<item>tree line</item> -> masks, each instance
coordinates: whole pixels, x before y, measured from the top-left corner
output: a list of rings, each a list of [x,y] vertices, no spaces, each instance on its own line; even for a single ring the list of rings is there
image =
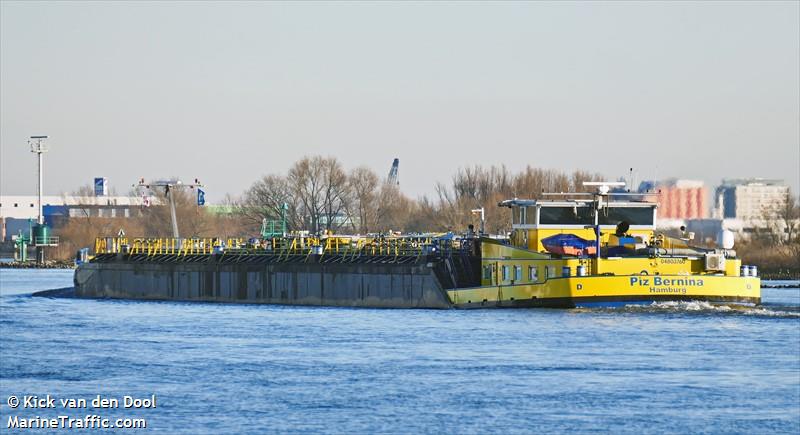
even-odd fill
[[[288,230],[293,231],[305,230],[314,233],[326,232],[361,234],[390,232],[464,231],[470,223],[478,226],[480,218],[469,211],[484,206],[487,232],[502,233],[510,229],[510,211],[496,206],[499,201],[513,197],[540,199],[542,192],[570,192],[583,191],[582,181],[601,180],[600,175],[583,171],[567,172],[529,167],[517,172],[510,171],[504,166],[474,166],[457,169],[447,183],[437,183],[432,194],[411,198],[370,168],[361,165],[348,171],[336,157],[307,156],[292,164],[285,172],[265,174],[239,196],[227,196],[220,207],[197,207],[193,191],[172,190],[181,237],[257,237],[263,220],[280,220],[285,207]],[[128,217],[96,216],[88,207],[70,217],[57,231],[63,244],[55,252],[57,257],[70,258],[78,248],[93,246],[96,237],[113,236],[122,230],[131,237],[171,237],[170,213],[167,201],[163,191],[153,190],[155,206],[135,208]],[[85,198],[90,206],[95,199],[92,186],[83,186],[70,195]],[[140,192],[131,191],[129,196],[138,196]]]
[[[234,204],[237,213],[252,225],[260,224],[263,219],[272,220],[278,219],[285,204],[288,227],[293,230],[308,230],[314,233],[326,231],[357,233],[361,234],[392,231],[417,232],[432,231],[463,230],[471,223],[477,223],[469,210],[485,207],[487,230],[497,232],[511,228],[508,210],[495,207],[500,200],[516,197],[539,198],[544,191],[568,192],[585,191],[581,182],[601,179],[600,175],[581,171],[566,173],[553,170],[528,167],[519,172],[511,172],[504,166],[475,166],[458,169],[448,184],[436,183],[433,195],[413,199],[401,192],[398,186],[392,184],[369,168],[362,166],[346,171],[336,157],[311,156],[297,161],[285,173],[267,174],[253,184]]]

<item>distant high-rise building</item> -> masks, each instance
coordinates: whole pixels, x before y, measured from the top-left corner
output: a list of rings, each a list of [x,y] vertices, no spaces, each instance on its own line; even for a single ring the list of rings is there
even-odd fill
[[[772,180],[756,178],[743,180],[723,180],[722,184],[715,189],[715,217],[724,219],[729,218],[735,218],[744,221],[762,220],[769,207],[778,207],[785,202],[789,191],[789,186],[785,185],[782,180]]]
[[[656,182],[648,181],[640,183],[639,189],[640,193],[651,192],[656,193],[659,205],[657,213],[659,219],[702,219],[707,217],[708,213],[707,199],[708,193],[703,181],[675,179],[668,179]]]

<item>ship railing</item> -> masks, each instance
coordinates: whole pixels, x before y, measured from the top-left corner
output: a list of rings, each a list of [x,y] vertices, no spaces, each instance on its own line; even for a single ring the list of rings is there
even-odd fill
[[[226,247],[237,248],[246,244],[245,239],[241,238],[163,238],[139,238],[117,237],[95,238],[95,254],[117,254],[115,253],[154,255],[205,255],[212,254],[216,250],[220,251]]]
[[[97,238],[95,242],[95,254],[143,254],[148,256],[161,255],[208,255],[213,254],[230,255],[234,254],[291,256],[296,255],[340,255],[357,257],[362,256],[418,256],[427,254],[448,253],[464,250],[465,246],[459,239],[443,239],[425,236],[415,237],[399,237],[329,236],[320,237],[312,236],[298,236],[294,237],[277,237],[269,239],[219,238],[145,238],[107,237]]]
[[[33,240],[35,246],[57,246],[59,243],[59,236],[47,236],[45,237],[35,236]]]

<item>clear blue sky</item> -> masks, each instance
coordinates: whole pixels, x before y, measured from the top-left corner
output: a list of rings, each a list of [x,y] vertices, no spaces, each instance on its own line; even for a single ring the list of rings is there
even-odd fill
[[[402,189],[413,196],[431,192],[435,181],[446,181],[460,165],[505,163],[512,170],[530,166],[598,171],[614,179],[634,166],[640,179],[657,175],[704,179],[712,188],[722,177],[782,177],[798,192],[800,153],[800,2],[441,3],[19,2],[0,3],[0,187],[3,194],[33,194],[36,188],[34,156],[27,151],[27,136],[48,133],[52,150],[46,157],[46,193],[70,191],[103,175],[122,193],[139,178],[172,175],[205,181],[211,201],[241,192],[264,173],[283,173],[292,162],[307,154],[335,155],[349,168],[364,164],[385,175],[394,157],[399,157]]]

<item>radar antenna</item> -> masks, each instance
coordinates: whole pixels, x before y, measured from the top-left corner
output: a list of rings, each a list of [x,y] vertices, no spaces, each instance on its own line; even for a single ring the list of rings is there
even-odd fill
[[[602,195],[607,195],[610,191],[612,187],[625,187],[626,183],[623,181],[618,181],[614,182],[608,181],[587,181],[583,182],[583,186],[597,186],[597,194]]]

